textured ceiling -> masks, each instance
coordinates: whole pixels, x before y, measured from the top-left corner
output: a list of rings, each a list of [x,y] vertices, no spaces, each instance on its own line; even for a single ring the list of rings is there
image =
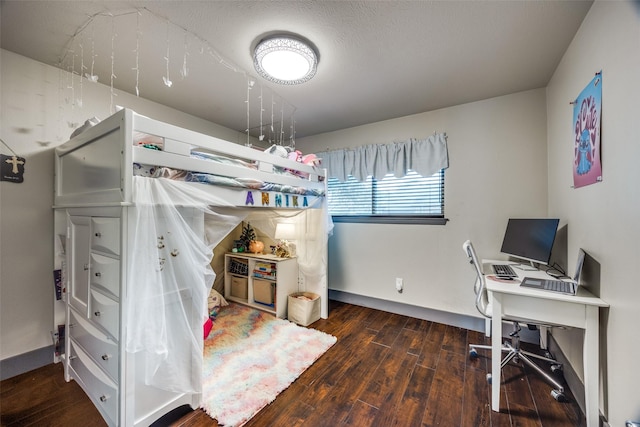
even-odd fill
[[[295,133],[297,138],[546,86],[552,74],[591,5],[592,1],[479,1],[36,1],[1,1],[1,48],[65,69],[90,73],[92,67],[100,82],[110,86],[112,73],[114,87],[140,96],[239,131],[247,129],[247,81],[252,78],[256,83],[249,92],[249,128],[260,128],[260,92],[263,100],[263,125],[284,116],[284,126],[289,133],[292,113],[295,109]],[[274,85],[258,77],[252,65],[251,48],[264,35],[278,31],[296,33],[314,42],[321,56],[316,77],[305,84],[285,87]],[[171,88],[162,79],[169,77]]]

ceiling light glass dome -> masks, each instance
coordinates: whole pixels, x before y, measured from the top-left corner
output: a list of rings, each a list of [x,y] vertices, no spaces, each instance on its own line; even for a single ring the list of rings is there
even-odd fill
[[[318,58],[316,53],[313,48],[301,40],[291,36],[274,36],[262,40],[257,45],[254,52],[254,66],[259,75],[269,81],[280,84],[287,85],[301,84],[309,80],[315,75],[317,68]]]

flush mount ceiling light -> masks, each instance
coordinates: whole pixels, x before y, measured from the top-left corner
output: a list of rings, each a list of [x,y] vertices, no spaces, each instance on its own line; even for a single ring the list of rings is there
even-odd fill
[[[292,85],[304,83],[309,80],[315,75],[318,61],[318,57],[315,51],[310,45],[298,38],[288,35],[278,35],[261,40],[257,45],[254,51],[254,66],[259,75],[269,81],[284,85]]]

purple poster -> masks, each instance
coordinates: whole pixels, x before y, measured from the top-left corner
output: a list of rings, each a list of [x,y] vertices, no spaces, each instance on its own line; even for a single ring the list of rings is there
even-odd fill
[[[573,122],[574,130],[574,150],[573,169],[574,187],[578,188],[598,182],[602,180],[602,174],[600,150],[601,111],[602,89],[602,74],[598,73],[585,89],[581,92],[574,104]]]

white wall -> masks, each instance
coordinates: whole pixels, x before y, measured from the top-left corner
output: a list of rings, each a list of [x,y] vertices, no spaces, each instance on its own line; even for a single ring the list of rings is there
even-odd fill
[[[1,49],[0,54],[1,99],[0,104],[1,121],[0,136],[19,156],[26,158],[24,182],[20,184],[0,182],[0,360],[42,348],[52,344],[49,332],[53,326],[53,192],[54,164],[53,149],[67,140],[73,129],[68,124],[80,124],[92,116],[103,119],[110,115],[111,103],[111,90],[108,86],[84,82],[82,89],[82,107],[72,104],[69,90],[58,90],[69,85],[68,74],[55,68]],[[232,141],[239,141],[239,134],[234,131],[157,104],[117,91],[114,103],[131,108],[142,114],[180,126]],[[74,86],[77,100],[81,96],[77,75]],[[11,154],[2,146],[2,154]]]
[[[331,289],[449,312],[480,317],[475,308],[472,287],[474,275],[462,250],[462,243],[468,238],[473,240],[480,257],[497,257],[508,217],[545,216],[547,212],[547,172],[545,90],[539,89],[396,119],[300,139],[295,142],[303,152],[317,152],[332,148],[341,148],[427,137],[434,132],[447,132],[450,166],[445,173],[445,215],[450,221],[444,226],[422,225],[337,224],[329,243],[329,285]],[[404,292],[400,294],[395,291],[395,277],[404,278]]]
[[[481,256],[496,256],[508,216],[558,216],[568,227],[568,264],[573,265],[578,247],[583,247],[601,264],[600,296],[612,305],[602,324],[605,394],[601,409],[613,426],[623,425],[625,419],[640,419],[637,386],[640,382],[640,370],[635,369],[640,340],[633,331],[638,319],[640,265],[636,249],[640,228],[640,192],[638,103],[640,96],[640,7],[637,2],[595,2],[546,90],[535,90],[297,140],[298,148],[308,152],[425,137],[435,131],[448,133],[451,167],[446,171],[445,212],[450,221],[446,226],[338,224],[330,241],[330,288],[348,292],[469,315],[476,315],[470,293],[473,275],[460,249],[464,239],[472,238]],[[64,102],[68,91],[62,91],[58,69],[0,50],[1,118],[0,137],[27,160],[24,184],[0,183],[0,360],[49,345],[52,322],[52,250],[53,148],[66,140],[71,131],[67,123],[80,123],[90,116],[107,117],[110,107],[110,89],[103,85],[83,84],[83,108]],[[571,190],[571,108],[569,104],[598,70],[603,70],[603,183]],[[235,132],[148,101],[119,92],[115,102],[152,117],[229,140],[238,140]],[[567,331],[553,333],[576,370],[582,370],[581,333]],[[399,295],[394,289],[394,277],[405,278],[405,292]]]
[[[640,341],[637,331],[640,296],[640,259],[638,249],[640,234],[640,193],[637,186],[640,181],[639,105],[640,95],[640,3],[595,1],[547,87],[547,108],[549,172],[549,213],[568,219],[568,263],[573,266],[578,248],[583,247],[600,265],[600,283],[593,283],[592,288],[611,306],[601,323],[601,354],[604,360],[602,376],[605,382],[605,398],[600,407],[612,426],[622,426],[627,419],[640,420],[640,402],[638,390],[640,371],[637,367]],[[572,108],[569,104],[601,69],[603,74],[602,99],[602,131],[601,135],[603,182],[572,190]],[[578,331],[554,331],[554,336],[578,373],[582,373],[582,334]]]

